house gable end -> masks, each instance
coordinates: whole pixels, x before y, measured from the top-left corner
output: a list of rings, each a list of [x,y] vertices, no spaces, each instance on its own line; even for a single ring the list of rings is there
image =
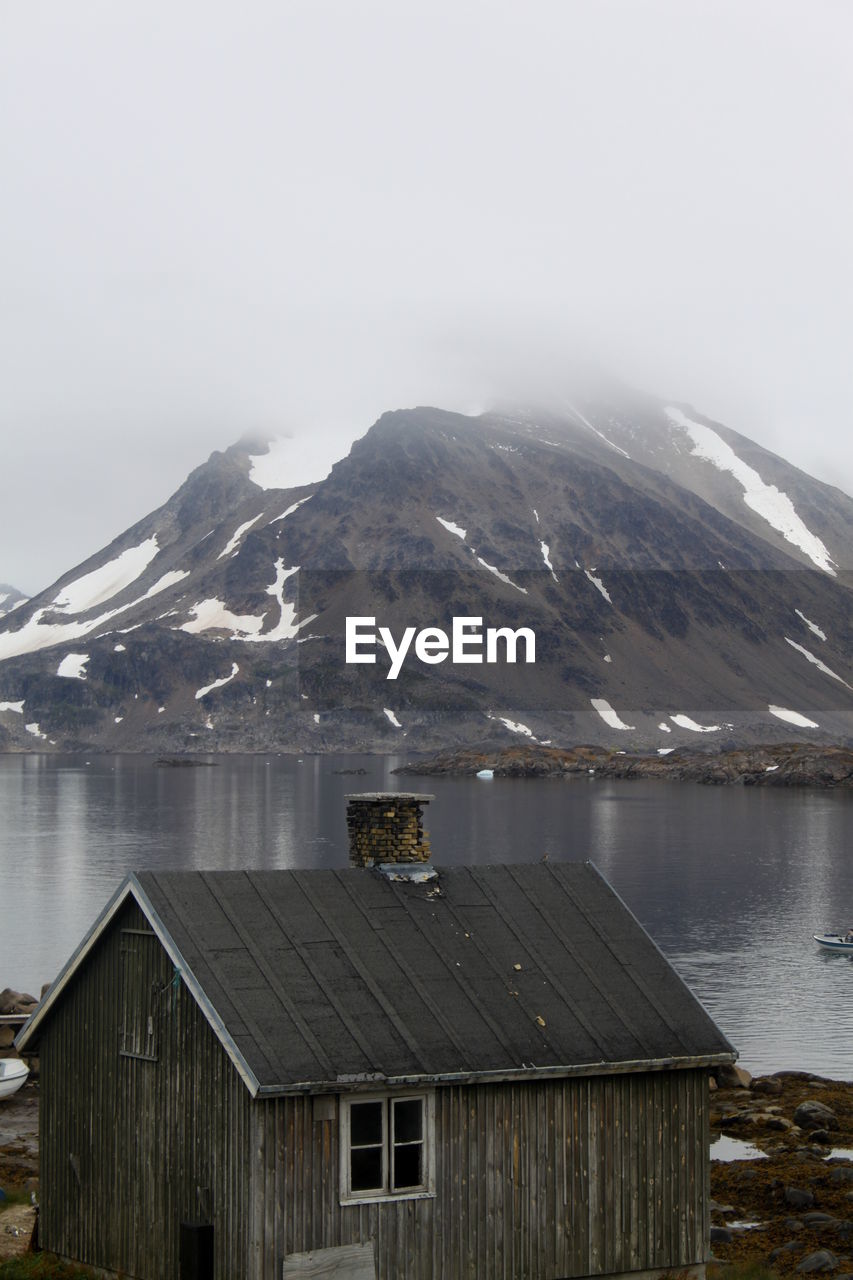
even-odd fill
[[[102,939],[114,924],[130,900],[136,903],[172,964],[175,976],[182,980],[252,1096],[257,1096],[259,1083],[244,1056],[154,908],[137,877],[132,872],[118,888],[43,997],[29,1021],[16,1038],[15,1045],[19,1052],[34,1051],[44,1026],[81,969]]]

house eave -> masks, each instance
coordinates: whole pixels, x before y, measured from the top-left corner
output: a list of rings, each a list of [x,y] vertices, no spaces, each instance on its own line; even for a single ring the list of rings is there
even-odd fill
[[[470,1084],[498,1084],[580,1077],[612,1076],[633,1073],[704,1069],[735,1062],[738,1054],[733,1050],[728,1052],[615,1062],[601,1062],[539,1066],[533,1064],[515,1069],[500,1069],[484,1071],[470,1070],[441,1073],[418,1073],[390,1076],[379,1073],[340,1076],[335,1079],[296,1082],[286,1085],[260,1084],[255,1095],[260,1099],[298,1095],[373,1091],[377,1089],[424,1088],[439,1085]]]

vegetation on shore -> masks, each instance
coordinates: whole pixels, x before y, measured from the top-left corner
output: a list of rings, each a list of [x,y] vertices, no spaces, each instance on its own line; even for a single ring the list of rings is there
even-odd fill
[[[46,1253],[27,1253],[0,1263],[0,1280],[90,1280],[97,1274],[88,1269],[77,1266],[69,1266],[61,1262],[55,1255]]]

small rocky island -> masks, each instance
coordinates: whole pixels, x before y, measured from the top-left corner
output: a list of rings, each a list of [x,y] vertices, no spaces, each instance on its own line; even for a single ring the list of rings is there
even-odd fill
[[[563,748],[532,744],[505,746],[480,745],[443,752],[400,766],[394,773],[416,776],[474,776],[484,770],[491,770],[495,777],[653,779],[697,782],[712,785],[807,786],[825,788],[853,788],[853,749],[846,746],[829,746],[794,742],[709,751],[677,747],[664,753],[643,754],[614,750],[593,744]]]

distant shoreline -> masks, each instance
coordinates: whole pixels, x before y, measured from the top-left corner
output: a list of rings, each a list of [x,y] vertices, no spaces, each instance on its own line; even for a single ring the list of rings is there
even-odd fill
[[[589,745],[560,748],[531,744],[500,746],[484,744],[440,752],[394,769],[394,775],[472,777],[484,770],[491,770],[494,777],[651,779],[696,782],[705,784],[784,787],[803,786],[824,789],[853,789],[853,748],[842,746],[824,746],[793,742],[710,752],[681,747],[654,753],[636,753]]]

